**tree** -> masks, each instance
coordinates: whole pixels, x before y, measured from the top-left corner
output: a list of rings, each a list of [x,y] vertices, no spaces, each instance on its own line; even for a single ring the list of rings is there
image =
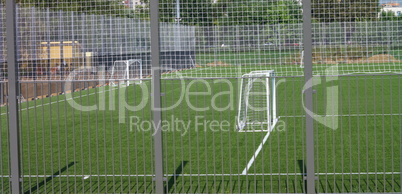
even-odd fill
[[[216,4],[215,4],[210,0],[180,0],[180,23],[185,25],[206,26],[213,26],[215,19],[219,15]],[[177,22],[176,13],[177,12],[176,5],[176,0],[160,0],[160,16],[161,16],[160,20],[163,22]]]
[[[21,6],[31,7],[46,8],[57,10],[70,11],[75,11],[83,13],[92,14],[114,15],[119,16],[126,15],[128,10],[121,2],[121,0],[15,0]],[[4,4],[5,0],[0,1]]]
[[[392,11],[382,11],[380,16],[380,20],[383,21],[398,21],[402,20],[402,16],[398,16],[394,14],[396,13]]]
[[[217,4],[212,2],[212,0],[179,0],[180,10],[180,19],[179,23],[184,25],[205,26],[212,26],[219,15]],[[176,4],[177,0],[159,0],[160,16],[160,21],[162,22],[177,23],[177,11]],[[140,0],[146,6],[137,6],[134,13],[142,18],[149,18],[149,0]]]
[[[379,0],[312,0],[312,16],[316,21],[321,22],[351,22],[360,21],[377,20],[377,17],[380,10],[379,4]]]
[[[301,21],[302,17],[302,9],[300,3],[296,0],[272,0],[268,1],[258,0],[220,0],[216,1],[210,0],[180,0],[180,23],[187,25],[205,26],[222,25],[239,25],[262,24],[287,23],[297,23]],[[176,22],[176,0],[160,0],[160,11],[161,21],[166,22]],[[146,16],[149,11],[148,6],[137,7],[135,11],[137,15]],[[150,0],[143,0],[146,5]]]
[[[260,24],[293,23],[297,23],[301,21],[302,17],[302,8],[300,4],[295,0],[254,1],[246,0],[226,0],[219,3],[221,7],[225,7],[224,14],[222,17],[218,18],[219,24],[226,25],[241,25]]]

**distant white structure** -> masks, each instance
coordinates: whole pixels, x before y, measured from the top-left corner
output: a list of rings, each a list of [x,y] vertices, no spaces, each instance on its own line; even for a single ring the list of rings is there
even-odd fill
[[[391,11],[395,13],[395,16],[401,16],[402,14],[402,7],[386,7],[382,8],[381,12],[386,12]]]
[[[402,13],[402,7],[400,7],[400,3],[394,2],[390,2],[386,3],[380,5],[382,6],[381,12],[387,12],[391,11],[395,13],[395,16],[400,16]]]
[[[381,12],[387,12],[391,11],[395,13],[395,16],[402,16],[402,7],[385,7],[381,9]],[[378,15],[380,18],[381,13],[379,13]]]
[[[138,6],[141,6],[146,5],[140,1],[142,0],[123,0],[122,3],[127,7],[134,9]]]

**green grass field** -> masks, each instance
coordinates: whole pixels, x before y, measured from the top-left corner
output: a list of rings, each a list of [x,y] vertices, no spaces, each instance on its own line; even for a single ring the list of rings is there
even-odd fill
[[[162,79],[162,106],[167,109],[162,111],[163,147],[163,161],[166,178],[166,192],[211,193],[215,192],[230,193],[278,192],[287,193],[301,193],[305,191],[305,182],[303,178],[306,168],[305,112],[302,102],[302,90],[305,77],[277,77],[277,103],[279,122],[244,175],[244,170],[263,141],[266,132],[245,133],[237,132],[236,123],[240,79],[207,79],[203,80],[187,79]],[[151,90],[149,79],[140,84],[127,87],[111,87],[107,86],[21,103],[20,112],[22,155],[23,190],[27,192],[50,193],[114,193],[150,193],[155,186],[152,177],[154,170],[154,145],[152,133]],[[401,192],[402,130],[401,75],[378,76],[356,76],[331,78],[314,78],[314,111],[316,119],[314,125],[315,143],[315,171],[317,175],[316,188],[318,192]],[[1,135],[0,188],[5,193],[9,191],[8,174],[9,176],[7,117],[7,106],[1,107]],[[248,68],[240,70],[222,67],[206,67],[179,72],[185,77],[219,72],[226,76],[240,75],[254,69]],[[72,98],[78,105],[93,106],[93,110],[87,111],[83,108],[71,106]],[[124,103],[132,107],[140,105],[142,100],[145,106],[125,110]],[[336,115],[327,114],[329,109],[336,110]],[[335,93],[327,93],[331,87]],[[255,70],[264,68],[256,65]],[[329,108],[333,103],[338,106]],[[168,73],[165,78],[171,77]]]

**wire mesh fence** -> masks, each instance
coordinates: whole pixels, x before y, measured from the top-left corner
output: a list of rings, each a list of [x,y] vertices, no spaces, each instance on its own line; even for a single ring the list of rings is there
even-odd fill
[[[347,1],[324,1],[272,0],[266,1],[220,0],[98,1],[40,1],[22,0],[17,3],[8,0],[1,2],[16,6],[13,10],[0,3],[0,192],[53,193],[316,193],[401,193],[402,173],[401,38],[401,17],[390,12],[385,13],[383,7],[396,5],[382,5],[383,1],[373,0]],[[11,28],[16,30],[16,37],[9,33]],[[9,49],[10,45],[18,47],[15,52]],[[157,20],[150,16],[159,12]],[[306,19],[311,12],[311,20]]]
[[[114,61],[118,60],[141,59],[150,67],[150,27],[149,21],[135,17],[130,18],[113,15],[96,15],[79,12],[56,10],[48,8],[25,7],[23,3],[18,5],[16,18],[18,22],[17,29],[19,35],[17,41],[19,47],[18,58],[20,65],[19,75],[21,79],[52,79],[63,80],[64,78],[57,75],[61,74],[66,75],[83,66],[97,68],[101,66],[112,66]],[[164,53],[177,52],[169,55],[179,55],[184,52],[183,56],[187,56],[187,52],[194,52],[195,42],[194,27],[181,25],[179,26],[167,23],[161,26],[161,31],[165,33],[163,36],[161,48]],[[176,60],[169,66],[175,70],[181,68],[186,65],[191,65],[191,59],[183,57],[182,62]],[[6,54],[4,49],[6,42],[1,40],[1,55],[2,73],[7,67],[5,63]],[[179,31],[181,35],[176,35],[172,34],[172,29]],[[175,37],[176,44],[170,44],[172,37]],[[1,26],[5,26],[5,20],[0,20]],[[0,11],[4,13],[4,6],[0,6]]]

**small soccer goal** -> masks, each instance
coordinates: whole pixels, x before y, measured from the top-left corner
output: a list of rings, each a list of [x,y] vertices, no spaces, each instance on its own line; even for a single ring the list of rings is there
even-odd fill
[[[266,70],[262,71],[253,71],[249,73],[242,76],[241,83],[239,103],[237,119],[237,128],[239,132],[268,132],[272,131],[276,124],[278,120],[276,113],[276,97],[275,78],[275,74],[273,70]]]
[[[129,86],[131,82],[132,83],[142,83],[141,79],[143,71],[142,66],[142,60],[140,59],[132,59],[128,60],[122,60],[114,61],[113,65],[110,70],[110,79],[109,81],[111,86]]]

